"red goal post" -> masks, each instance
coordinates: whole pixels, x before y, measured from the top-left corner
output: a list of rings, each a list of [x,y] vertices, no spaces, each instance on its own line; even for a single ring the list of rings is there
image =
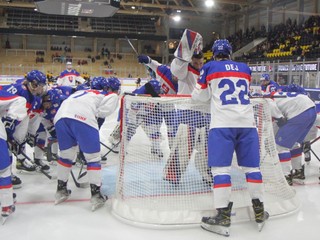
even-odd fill
[[[207,167],[207,136],[209,128],[210,116],[209,105],[193,101],[189,96],[163,96],[159,98],[125,95],[122,101],[121,120],[121,133],[122,137],[119,157],[120,161],[116,186],[116,193],[112,203],[112,211],[115,216],[129,223],[155,227],[180,226],[200,223],[202,216],[213,215],[215,210],[212,187]],[[277,153],[269,107],[266,99],[260,98],[255,98],[250,100],[254,112],[260,140],[261,169],[265,188],[265,207],[271,217],[283,215],[296,211],[300,204],[293,188],[288,185],[283,175]],[[253,216],[250,197],[247,188],[245,175],[237,165],[235,153],[234,155],[231,174],[232,184],[232,200],[234,204],[232,216],[232,222],[252,220]],[[154,147],[161,151],[162,155],[155,151]]]

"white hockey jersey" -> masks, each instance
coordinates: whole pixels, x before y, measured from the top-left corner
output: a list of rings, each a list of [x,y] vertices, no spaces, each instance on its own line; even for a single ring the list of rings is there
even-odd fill
[[[178,78],[178,94],[185,94],[190,95],[195,88],[200,74],[200,72],[190,65],[189,62],[184,61],[177,58],[176,58],[172,61],[171,66],[171,70],[172,74]]]
[[[286,119],[290,119],[296,116],[310,108],[315,107],[315,105],[313,101],[306,95],[293,92],[278,92],[273,95],[276,96],[286,96],[283,98],[272,98],[274,99],[269,101],[271,112],[272,117],[277,118],[285,117]]]
[[[69,70],[64,70],[60,75],[57,81],[57,85],[62,86],[67,86],[76,87],[78,82],[81,84],[83,84],[85,81],[80,75],[77,71],[73,70],[67,71]]]
[[[62,118],[68,118],[77,120],[95,128],[98,129],[97,118],[105,118],[113,113],[117,108],[119,104],[119,96],[115,93],[108,93],[100,91],[94,90],[85,90],[81,91],[78,91],[68,97],[61,105],[55,116],[54,121],[54,125]]]

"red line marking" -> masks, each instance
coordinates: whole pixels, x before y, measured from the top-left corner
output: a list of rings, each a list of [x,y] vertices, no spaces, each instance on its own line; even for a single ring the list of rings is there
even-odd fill
[[[26,205],[41,204],[53,204],[56,202],[53,200],[48,200],[46,201],[35,201],[25,202],[21,202],[17,201],[16,205]],[[65,202],[87,202],[91,200],[89,199],[72,199],[64,201]]]

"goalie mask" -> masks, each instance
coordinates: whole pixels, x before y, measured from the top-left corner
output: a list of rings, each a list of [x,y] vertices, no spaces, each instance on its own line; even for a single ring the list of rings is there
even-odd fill
[[[31,93],[32,95],[37,96],[42,96],[46,93],[47,89],[47,82],[45,74],[37,70],[33,70],[29,72],[26,77],[28,83],[27,84],[28,89]]]

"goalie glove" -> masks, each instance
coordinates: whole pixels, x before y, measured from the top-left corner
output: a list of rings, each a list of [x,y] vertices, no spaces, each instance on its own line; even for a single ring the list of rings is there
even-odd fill
[[[138,58],[138,62],[140,63],[147,64],[151,63],[151,60],[149,56],[145,55],[139,55]]]
[[[199,33],[192,31],[188,29],[185,29],[185,30],[180,41],[178,46],[174,54],[175,57],[187,62],[191,62],[192,57],[194,54],[198,54],[202,51],[203,45],[203,41],[202,37]]]
[[[283,117],[279,118],[277,118],[275,119],[276,123],[277,124],[279,128],[283,126],[287,123],[287,119]]]
[[[47,129],[47,130],[51,137],[53,138],[57,138],[55,128],[56,127],[52,126]]]
[[[3,117],[2,120],[3,123],[6,131],[8,140],[11,141],[9,140],[14,140],[13,134],[14,134],[16,126],[19,124],[19,121],[12,119],[9,117]]]

